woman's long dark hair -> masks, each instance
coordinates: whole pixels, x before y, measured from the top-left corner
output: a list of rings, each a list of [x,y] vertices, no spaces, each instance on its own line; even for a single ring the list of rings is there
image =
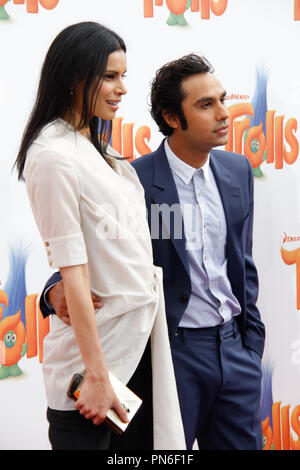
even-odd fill
[[[80,83],[84,83],[81,121],[78,125],[78,130],[89,126],[92,143],[104,158],[106,147],[111,135],[111,121],[101,120],[101,128],[99,133],[99,119],[93,115],[93,111],[100,83],[105,73],[109,54],[118,50],[127,51],[123,40],[114,32],[104,26],[94,22],[83,22],[66,27],[54,40],[48,51],[42,68],[36,100],[27,125],[24,132],[15,165],[18,170],[18,179],[22,180],[27,151],[44,126],[56,119],[68,115],[72,116],[74,111],[75,91]]]

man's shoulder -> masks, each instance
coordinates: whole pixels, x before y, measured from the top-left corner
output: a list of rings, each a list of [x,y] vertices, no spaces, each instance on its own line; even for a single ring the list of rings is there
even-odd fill
[[[157,149],[144,155],[137,158],[131,162],[132,165],[137,171],[145,169],[149,170],[154,167],[154,161],[156,160],[157,162],[161,160],[161,158],[164,154],[164,139],[160,144]]]
[[[156,166],[156,170],[160,171],[161,167],[162,159],[162,155],[163,149],[161,144],[156,150],[148,154],[139,157],[132,161],[131,164],[137,172],[139,178],[144,186],[149,183],[153,181],[153,177],[155,170]]]
[[[220,164],[233,169],[245,171],[247,168],[248,172],[251,165],[250,164],[249,159],[244,155],[233,152],[217,149],[213,149],[211,152],[211,156],[212,160]]]
[[[141,156],[132,161],[131,164],[136,170],[147,168],[148,169],[153,166],[153,154],[156,152],[152,152],[143,156]]]

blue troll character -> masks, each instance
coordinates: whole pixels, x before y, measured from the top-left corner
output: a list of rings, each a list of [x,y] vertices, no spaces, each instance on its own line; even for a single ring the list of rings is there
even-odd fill
[[[251,103],[253,107],[254,111],[254,117],[251,116],[250,127],[258,126],[263,123],[262,129],[265,136],[266,134],[266,124],[267,102],[267,89],[268,75],[264,67],[258,67],[256,71],[256,83],[254,95]],[[253,153],[258,153],[260,143],[255,137],[252,141],[250,146]],[[263,173],[259,165],[257,168],[253,168],[253,175],[256,177],[262,177]],[[266,161],[266,149],[263,154],[263,161]],[[246,140],[247,136],[247,131],[243,139]]]
[[[17,362],[27,353],[27,344],[25,338],[26,329],[25,306],[26,293],[25,272],[25,268],[28,255],[28,251],[23,249],[20,244],[19,246],[10,246],[9,253],[9,273],[8,278],[4,287],[4,291],[0,291],[7,296],[7,300],[1,308],[0,323],[0,339],[5,349],[5,362],[0,365],[0,380],[4,379],[10,376],[17,376],[23,374]]]
[[[261,413],[263,436],[263,448],[270,450],[274,449],[273,439],[270,439],[273,433],[272,404],[273,406],[272,380],[274,368],[268,359],[262,362],[262,380],[261,401],[260,410],[261,408]]]

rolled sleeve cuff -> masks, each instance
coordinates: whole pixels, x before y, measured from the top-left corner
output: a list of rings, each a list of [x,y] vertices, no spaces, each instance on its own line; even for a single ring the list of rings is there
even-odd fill
[[[54,238],[44,240],[47,255],[49,264],[49,267],[58,269],[62,267],[72,266],[77,265],[86,264],[88,260],[84,238],[82,233],[78,233],[74,234],[70,234],[65,236]]]

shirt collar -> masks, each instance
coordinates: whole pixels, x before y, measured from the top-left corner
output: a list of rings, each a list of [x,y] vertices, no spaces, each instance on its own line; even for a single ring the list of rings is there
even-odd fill
[[[168,143],[167,138],[164,143],[164,146],[169,165],[172,171],[176,173],[176,175],[180,177],[185,184],[188,185],[192,179],[194,175],[199,174],[203,169],[203,174],[206,181],[209,182],[209,164],[210,154],[208,157],[206,162],[201,168],[197,169],[189,165],[175,155],[171,149]]]

